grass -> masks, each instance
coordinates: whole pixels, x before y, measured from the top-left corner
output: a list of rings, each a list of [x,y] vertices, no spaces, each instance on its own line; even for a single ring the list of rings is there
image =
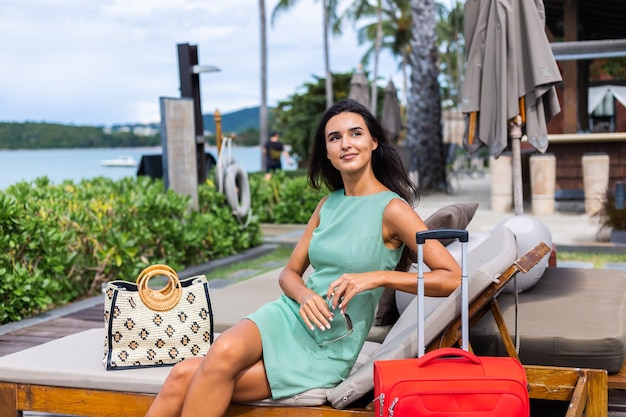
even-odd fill
[[[206,275],[208,280],[215,279],[222,279],[240,271],[250,271],[250,273],[241,279],[247,279],[261,274],[277,268],[285,264],[291,254],[292,248],[285,246],[278,246],[275,250],[267,254],[251,260],[236,263],[212,271]],[[609,263],[626,262],[624,254],[596,252],[568,252],[562,251],[557,253],[557,261],[573,261],[588,262],[593,264],[595,268],[603,268],[605,264]]]
[[[626,256],[623,254],[611,253],[593,252],[557,252],[557,261],[574,261],[589,262],[593,264],[595,268],[604,268],[604,265],[608,263],[626,262]]]
[[[273,251],[252,260],[244,261],[218,268],[206,274],[205,274],[208,280],[215,279],[222,279],[239,271],[246,270],[251,271],[251,274],[246,276],[245,279],[247,279],[274,269],[278,268],[286,263],[292,251],[292,248],[285,246],[279,246]]]

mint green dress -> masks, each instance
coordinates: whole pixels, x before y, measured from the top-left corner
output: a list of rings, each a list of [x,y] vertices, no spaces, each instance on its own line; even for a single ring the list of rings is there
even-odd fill
[[[374,319],[375,309],[384,288],[379,288],[358,294],[349,303],[346,311],[353,323],[353,333],[336,341],[332,341],[349,332],[339,310],[336,310],[331,329],[323,331],[318,328],[312,331],[304,323],[299,313],[300,304],[285,295],[267,304],[247,317],[257,325],[262,337],[264,362],[268,379],[274,399],[292,396],[314,388],[332,388],[346,378],[356,360]],[[338,190],[330,195],[320,210],[320,224],[314,231],[309,247],[309,258],[314,271],[310,276],[306,285],[325,298],[329,284],[344,273],[354,273],[378,270],[393,270],[401,257],[402,249],[389,249],[384,245],[382,233],[382,219],[384,209],[391,200],[400,197],[395,193],[387,191],[371,195],[355,197],[345,196],[343,190]]]

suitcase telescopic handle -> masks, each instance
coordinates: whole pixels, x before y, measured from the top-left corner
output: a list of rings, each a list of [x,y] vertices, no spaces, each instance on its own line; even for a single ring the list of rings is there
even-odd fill
[[[422,231],[416,233],[416,238],[417,244],[424,244],[427,239],[459,239],[460,242],[468,242],[468,231],[459,229],[435,229]]]
[[[461,286],[461,298],[462,302],[461,313],[461,331],[462,335],[461,340],[461,346],[463,350],[469,351],[469,287],[467,271],[467,246],[469,238],[469,234],[467,230],[461,229],[434,229],[416,232],[418,270],[417,289],[417,293],[418,301],[417,305],[418,323],[418,358],[425,354],[424,325],[425,320],[424,313],[424,273],[423,246],[427,239],[458,239],[461,243],[461,265],[462,269]]]

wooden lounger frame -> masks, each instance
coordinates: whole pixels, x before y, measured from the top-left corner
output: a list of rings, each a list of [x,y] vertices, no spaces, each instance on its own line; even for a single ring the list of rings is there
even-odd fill
[[[18,383],[2,382],[0,377],[0,417],[21,417],[23,411],[41,412],[96,417],[143,417],[156,396],[149,394],[110,391],[104,390],[58,387]],[[570,402],[566,416],[608,417],[608,378],[606,370],[555,367],[549,366],[524,366],[527,374],[530,398]],[[494,315],[508,352],[513,358],[517,355],[496,300],[496,296],[505,284],[519,272],[526,272],[549,252],[547,245],[541,243],[520,258],[504,272],[497,283],[493,283],[470,305],[470,325],[476,322],[489,311]],[[298,407],[296,412],[293,407],[257,406],[232,403],[224,416],[275,417],[333,417],[354,416],[373,417],[373,409],[353,408],[339,411],[329,406],[311,407]],[[444,346],[452,346],[458,343],[460,336],[460,318],[442,333],[435,343],[429,346],[429,350]],[[626,382],[626,375],[621,379]]]

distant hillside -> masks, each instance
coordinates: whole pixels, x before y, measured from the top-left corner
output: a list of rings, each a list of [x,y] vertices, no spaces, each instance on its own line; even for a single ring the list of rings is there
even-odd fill
[[[247,108],[229,113],[222,114],[222,132],[235,133],[241,132],[249,128],[259,129],[260,124],[259,107],[255,107]],[[215,132],[215,123],[213,114],[204,114],[203,117],[204,130],[206,131]]]

